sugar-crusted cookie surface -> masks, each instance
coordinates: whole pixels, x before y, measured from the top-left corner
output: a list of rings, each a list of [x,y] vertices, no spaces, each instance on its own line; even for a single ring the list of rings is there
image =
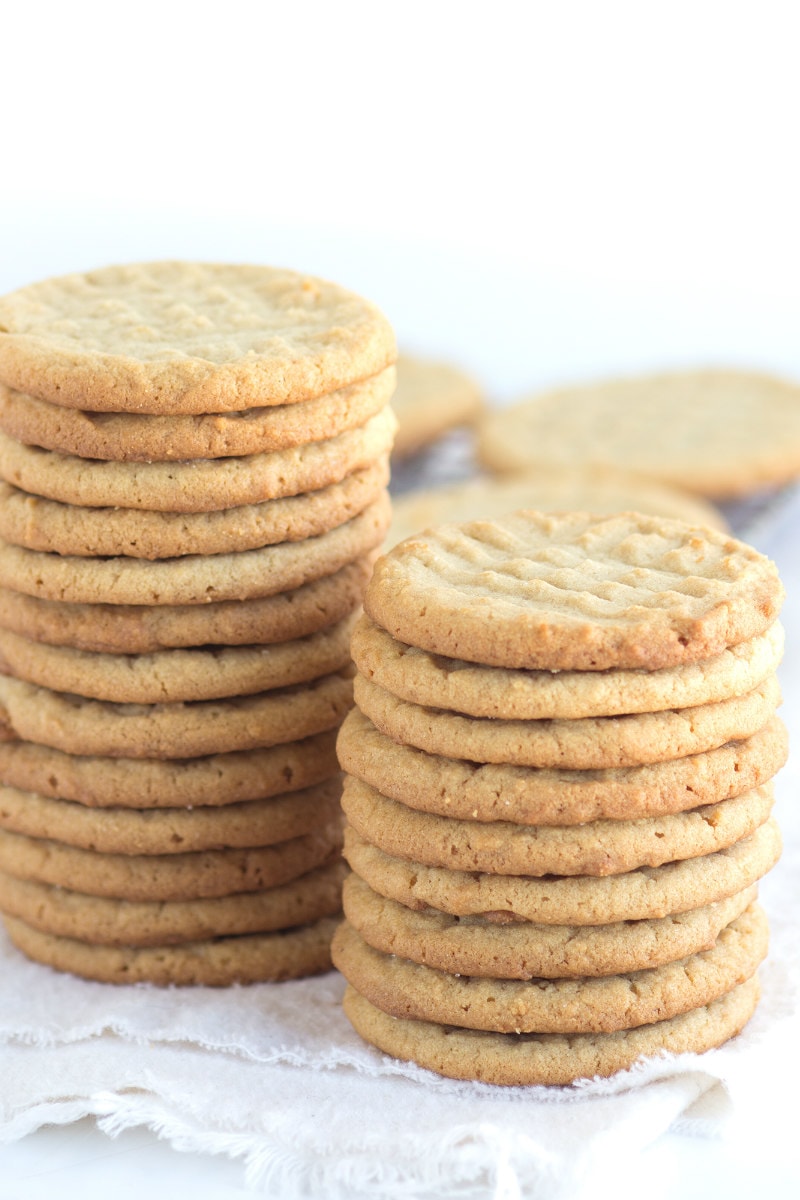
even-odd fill
[[[501,471],[534,470],[540,465],[608,465],[631,469],[711,497],[733,497],[765,485],[784,483],[800,474],[800,389],[794,384],[754,373],[720,370],[671,373],[557,390],[487,413],[478,432],[478,453],[484,464]]]
[[[540,669],[661,668],[712,656],[765,631],[777,616],[784,593],[774,565],[757,551],[719,532],[631,513],[600,519],[581,513],[546,515],[527,510],[499,520],[445,526],[404,543],[379,560],[365,598],[366,613],[397,639],[436,653],[488,665]]]
[[[0,299],[0,378],[11,387],[60,404],[97,410],[161,413],[225,412],[314,398],[375,374],[394,362],[396,351],[392,330],[375,306],[334,284],[286,270],[251,265],[165,262],[117,266],[41,281]]]

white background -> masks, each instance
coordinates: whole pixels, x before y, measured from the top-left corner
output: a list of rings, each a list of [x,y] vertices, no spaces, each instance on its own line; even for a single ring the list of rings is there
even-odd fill
[[[312,271],[351,286],[381,303],[407,348],[453,358],[476,373],[492,397],[502,400],[548,383],[676,365],[740,363],[800,378],[800,6],[791,2],[570,2],[273,2],[45,4],[3,7],[0,39],[0,293],[44,276],[115,262],[166,257],[270,262]],[[172,1155],[142,1132],[113,1145],[85,1128],[33,1137],[0,1153],[11,1196],[128,1194],[124,1188],[191,1181],[194,1197],[238,1194],[236,1170]],[[729,1195],[737,1195],[737,1178],[717,1146],[704,1149],[672,1138],[643,1163],[663,1181],[681,1165],[695,1182],[722,1177]]]
[[[787,2],[574,0],[545,3],[405,1],[153,3],[53,5],[34,1],[3,11],[0,81],[0,292],[60,271],[149,257],[196,257],[270,262],[310,270],[354,287],[382,304],[406,347],[459,358],[501,400],[542,384],[674,364],[737,362],[800,377],[800,156],[798,152],[800,7]]]

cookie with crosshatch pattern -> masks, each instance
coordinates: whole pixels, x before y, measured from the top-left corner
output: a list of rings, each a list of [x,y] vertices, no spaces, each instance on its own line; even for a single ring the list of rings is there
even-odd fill
[[[0,298],[0,378],[10,387],[57,404],[95,411],[183,414],[223,413],[314,399],[378,374],[396,361],[396,344],[391,326],[373,304],[335,284],[289,270],[249,264],[224,264],[169,261],[114,266],[43,280]]]
[[[403,543],[378,561],[365,598],[365,612],[396,639],[445,656],[493,666],[552,670],[659,669],[710,657],[766,631],[778,615],[784,592],[774,564],[752,548],[718,531],[633,513],[602,518],[583,513],[545,514],[524,510],[503,519],[442,526]]]

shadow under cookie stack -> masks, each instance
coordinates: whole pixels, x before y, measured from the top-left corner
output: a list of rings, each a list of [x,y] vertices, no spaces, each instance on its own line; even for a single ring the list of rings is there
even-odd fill
[[[385,1052],[449,1076],[505,1084],[561,1084],[629,1067],[643,1054],[705,1050],[730,1038],[746,1023],[758,1002],[757,968],[767,950],[767,926],[756,900],[757,884],[781,853],[770,780],[786,760],[786,734],[775,713],[780,698],[774,674],[783,648],[777,619],[783,592],[773,564],[749,547],[716,531],[634,514],[609,517],[523,512],[502,520],[443,526],[404,543],[378,561],[353,638],[356,706],[338,736],[344,771],[345,853],[352,870],[343,890],[346,919],[333,940],[334,961],[349,981],[344,1008],[359,1034]]]
[[[165,263],[106,269],[36,284],[0,300],[0,830],[0,909],[12,941],[33,959],[101,981],[214,984],[295,977],[327,969],[341,888],[340,775],[335,753],[335,732],[352,702],[351,628],[374,557],[388,524],[388,461],[395,425],[391,411],[395,350],[391,328],[374,306],[333,285],[289,272],[256,267]]]

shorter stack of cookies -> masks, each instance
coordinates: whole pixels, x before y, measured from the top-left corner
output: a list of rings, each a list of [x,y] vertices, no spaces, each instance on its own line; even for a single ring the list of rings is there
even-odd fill
[[[352,702],[351,628],[374,557],[388,524],[387,467],[396,422],[388,406],[394,385],[393,332],[374,306],[333,285],[271,268],[158,262],[103,270],[34,285],[0,300],[0,906],[12,940],[32,958],[100,981],[219,984],[297,976],[327,969],[341,886],[341,780],[335,753],[335,732]]]
[[[346,921],[334,938],[334,960],[349,982],[344,1007],[356,1030],[382,1050],[450,1076],[504,1084],[561,1084],[626,1068],[644,1054],[705,1050],[735,1035],[750,1017],[758,1000],[757,968],[767,950],[767,926],[756,900],[757,884],[781,853],[770,780],[786,760],[786,734],[776,715],[782,588],[773,564],[749,547],[717,531],[633,513],[604,517],[522,511],[502,520],[444,526],[401,544],[377,563],[353,641],[356,707],[342,726],[338,746],[344,771],[345,853],[353,872],[344,885]]]

